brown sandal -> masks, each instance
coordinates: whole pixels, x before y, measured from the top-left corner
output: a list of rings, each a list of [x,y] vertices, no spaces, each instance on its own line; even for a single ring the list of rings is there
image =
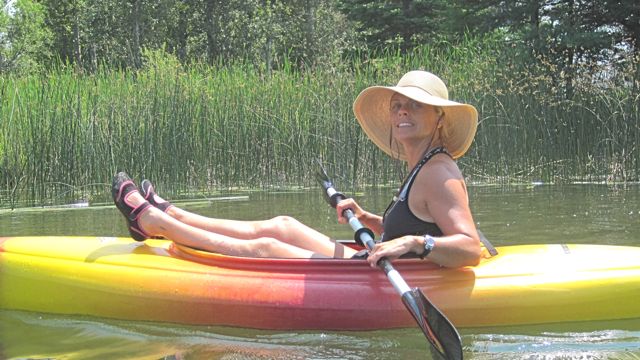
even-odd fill
[[[155,193],[152,183],[146,179],[142,181],[140,188],[140,192],[145,199],[152,205],[166,213],[168,209],[175,206],[168,201],[159,202],[156,200],[160,197]]]
[[[137,241],[142,241],[152,237],[141,229],[138,223],[139,218],[143,213],[151,208],[151,204],[147,201],[145,201],[136,207],[133,206],[127,202],[128,195],[135,191],[138,191],[137,187],[125,172],[120,172],[114,176],[112,183],[112,195],[115,205],[125,217],[126,219],[129,232],[132,238]]]

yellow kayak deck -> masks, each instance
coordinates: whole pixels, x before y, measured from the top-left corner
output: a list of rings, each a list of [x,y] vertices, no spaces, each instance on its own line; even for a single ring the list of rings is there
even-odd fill
[[[364,330],[416,326],[399,298],[381,270],[370,268],[363,260],[305,259],[262,259],[233,257],[182,248],[163,240],[149,240],[139,243],[127,238],[97,237],[0,237],[0,308],[66,314],[75,314],[136,320],[163,321],[192,324],[224,325],[268,329]],[[410,286],[416,286],[459,327],[494,326],[560,322],[640,318],[640,247],[548,244],[497,247],[498,255],[484,260],[476,267],[449,269],[418,259],[397,260],[393,264]]]

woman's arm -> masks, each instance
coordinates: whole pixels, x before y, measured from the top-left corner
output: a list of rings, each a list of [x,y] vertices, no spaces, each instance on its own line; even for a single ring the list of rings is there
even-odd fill
[[[439,156],[432,159],[420,172],[417,176],[410,192],[410,206],[415,215],[422,219],[432,219],[442,231],[443,236],[435,238],[435,245],[427,258],[440,265],[448,267],[457,267],[477,265],[480,260],[481,252],[480,241],[473,220],[469,206],[465,184],[461,174],[453,160]],[[413,252],[420,255],[424,252],[425,237],[409,235],[376,245],[369,257],[369,262],[374,266],[381,256],[394,259],[408,252]]]
[[[354,214],[362,224],[364,226],[370,229],[378,235],[381,235],[383,231],[382,222],[382,217],[369,212],[364,210],[359,206],[355,200],[351,198],[346,199],[341,201],[337,204],[336,209],[339,222],[344,224],[348,222],[347,218],[342,215],[343,211],[347,209],[351,209],[354,213]]]

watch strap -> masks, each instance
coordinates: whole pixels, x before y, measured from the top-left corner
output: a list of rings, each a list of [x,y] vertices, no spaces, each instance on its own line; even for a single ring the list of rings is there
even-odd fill
[[[424,236],[424,241],[423,252],[419,255],[421,259],[423,259],[431,253],[435,244],[435,239],[431,236],[427,234],[425,235]]]

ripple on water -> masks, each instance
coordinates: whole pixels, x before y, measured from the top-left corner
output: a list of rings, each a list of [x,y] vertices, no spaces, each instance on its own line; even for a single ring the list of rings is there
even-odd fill
[[[640,330],[615,329],[613,330],[598,330],[582,332],[541,332],[537,334],[479,334],[469,335],[469,349],[473,354],[473,359],[577,359],[640,359]]]

